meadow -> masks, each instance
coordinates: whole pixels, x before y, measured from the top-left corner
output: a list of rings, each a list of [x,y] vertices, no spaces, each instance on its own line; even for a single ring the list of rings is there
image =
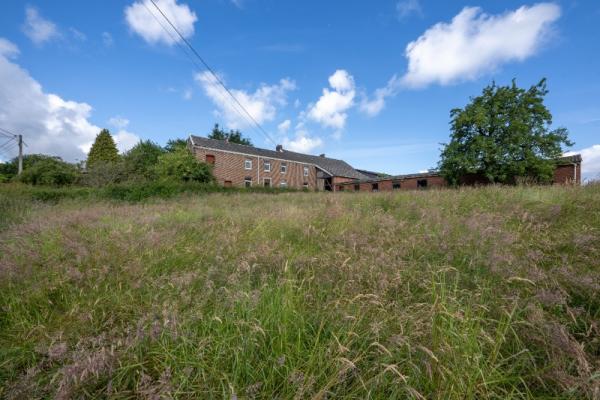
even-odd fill
[[[297,399],[600,399],[600,185],[580,187],[496,187],[378,193],[187,193],[161,198],[115,200],[86,193],[38,194],[34,191],[0,188],[0,350],[0,398]]]

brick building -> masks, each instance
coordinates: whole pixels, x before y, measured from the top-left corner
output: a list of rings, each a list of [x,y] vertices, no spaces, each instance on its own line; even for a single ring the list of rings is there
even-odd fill
[[[325,157],[325,155],[316,156],[293,152],[283,149],[280,145],[274,150],[270,150],[191,135],[188,140],[188,145],[198,160],[213,165],[213,173],[218,183],[225,186],[251,187],[256,186],[318,190],[334,190],[336,185],[345,182],[365,179],[366,176],[357,171],[344,161]]]
[[[335,191],[388,191],[404,189],[421,189],[448,186],[444,178],[434,171],[425,173],[392,176],[378,177],[376,173],[360,170],[364,173],[368,173],[368,178],[359,181],[351,182],[344,182],[337,185]],[[574,155],[572,156],[562,157],[556,160],[556,167],[554,174],[553,184],[565,185],[568,184],[574,184],[579,185],[581,182],[581,165],[582,159],[580,155]],[[461,184],[466,185],[488,184],[489,182],[483,176],[476,174],[472,174],[461,179]]]
[[[358,170],[341,160],[329,158],[324,155],[317,156],[288,151],[279,146],[274,150],[270,150],[191,135],[188,140],[188,145],[198,160],[213,165],[213,173],[218,183],[224,186],[250,187],[257,186],[318,190],[345,191],[388,191],[404,189],[412,190],[447,186],[447,183],[441,175],[434,171],[424,173],[390,176],[366,170]],[[554,175],[554,184],[581,184],[581,155],[558,158]],[[488,184],[484,176],[474,174],[461,178],[462,185]]]

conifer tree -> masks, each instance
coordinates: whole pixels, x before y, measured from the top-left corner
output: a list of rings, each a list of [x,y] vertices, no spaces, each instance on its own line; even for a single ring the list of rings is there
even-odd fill
[[[87,163],[87,168],[93,168],[95,165],[105,163],[116,163],[119,159],[119,154],[115,143],[110,133],[107,129],[102,129],[100,133],[97,136],[88,154]]]

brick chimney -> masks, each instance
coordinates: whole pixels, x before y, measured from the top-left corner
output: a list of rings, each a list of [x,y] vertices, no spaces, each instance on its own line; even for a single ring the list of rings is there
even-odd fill
[[[277,144],[279,145],[276,145],[276,151],[278,152],[282,152],[283,150],[283,146],[281,144]]]
[[[318,156],[325,158],[325,154],[323,153]]]

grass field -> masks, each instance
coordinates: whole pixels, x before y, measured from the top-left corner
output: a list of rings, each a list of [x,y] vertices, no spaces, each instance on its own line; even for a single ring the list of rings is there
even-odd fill
[[[5,222],[0,233],[0,398],[89,398],[366,399],[600,399],[600,185],[581,188],[535,187],[473,189],[366,194],[288,193],[281,194],[229,193],[193,195],[134,203],[66,197],[51,204],[8,199],[10,193],[0,191],[0,205]]]

